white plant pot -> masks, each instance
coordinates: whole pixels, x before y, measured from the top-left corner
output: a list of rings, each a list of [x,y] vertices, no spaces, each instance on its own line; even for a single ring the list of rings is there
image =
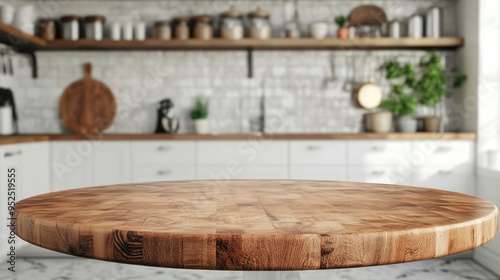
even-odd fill
[[[198,119],[194,121],[195,123],[195,130],[197,134],[208,134],[209,132],[209,123],[208,119]]]

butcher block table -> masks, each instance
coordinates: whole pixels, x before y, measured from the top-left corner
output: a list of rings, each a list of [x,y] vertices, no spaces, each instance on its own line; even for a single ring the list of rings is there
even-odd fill
[[[299,279],[298,270],[336,269],[407,262],[446,256],[475,248],[491,240],[497,234],[498,212],[496,206],[485,200],[462,194],[424,188],[362,183],[315,181],[273,180],[238,180],[234,181],[197,181],[161,182],[84,188],[45,194],[22,200],[16,207],[17,235],[28,242],[51,250],[82,257],[130,264],[189,269],[242,270],[246,279]]]

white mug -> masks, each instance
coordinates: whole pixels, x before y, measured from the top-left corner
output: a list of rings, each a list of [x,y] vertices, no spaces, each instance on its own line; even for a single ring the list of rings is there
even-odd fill
[[[312,23],[310,26],[310,31],[311,37],[315,38],[316,39],[323,39],[327,37],[328,33],[328,24],[324,22],[315,22],[317,23]]]
[[[1,22],[10,25],[12,24],[14,20],[15,10],[13,6],[9,5],[4,5],[0,6],[0,12]]]

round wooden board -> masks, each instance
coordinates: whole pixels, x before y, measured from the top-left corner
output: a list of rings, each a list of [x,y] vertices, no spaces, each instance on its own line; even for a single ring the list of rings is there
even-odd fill
[[[113,95],[111,91],[106,85],[101,82],[91,78],[91,74],[92,68],[91,64],[85,64],[85,77],[78,81],[74,82],[66,88],[60,100],[60,113],[64,123],[71,131],[83,134],[100,132],[107,128],[111,125],[116,113],[116,103]]]
[[[351,26],[374,25],[380,25],[387,22],[387,15],[383,9],[375,5],[360,5],[355,8],[350,12],[349,17],[349,23]]]
[[[492,203],[467,195],[431,189],[390,185],[342,182],[275,180],[240,180],[236,181],[201,181],[161,182],[77,189],[46,194],[22,200],[16,207],[17,235],[26,241],[45,248],[77,256],[125,263],[176,268],[234,270],[307,270],[366,266],[413,261],[449,255],[477,247],[491,240],[496,235],[498,210]]]

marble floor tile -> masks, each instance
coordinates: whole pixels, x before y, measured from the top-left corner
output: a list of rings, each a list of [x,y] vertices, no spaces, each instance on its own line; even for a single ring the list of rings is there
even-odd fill
[[[242,280],[242,273],[233,271],[215,271],[193,270],[170,269],[120,264],[79,258],[26,258],[17,260],[15,273],[9,272],[5,263],[0,265],[0,280],[161,280]],[[500,280],[500,277],[493,274],[472,260],[430,260],[410,263],[363,268],[313,271],[301,271],[301,278],[307,280],[400,280]]]

